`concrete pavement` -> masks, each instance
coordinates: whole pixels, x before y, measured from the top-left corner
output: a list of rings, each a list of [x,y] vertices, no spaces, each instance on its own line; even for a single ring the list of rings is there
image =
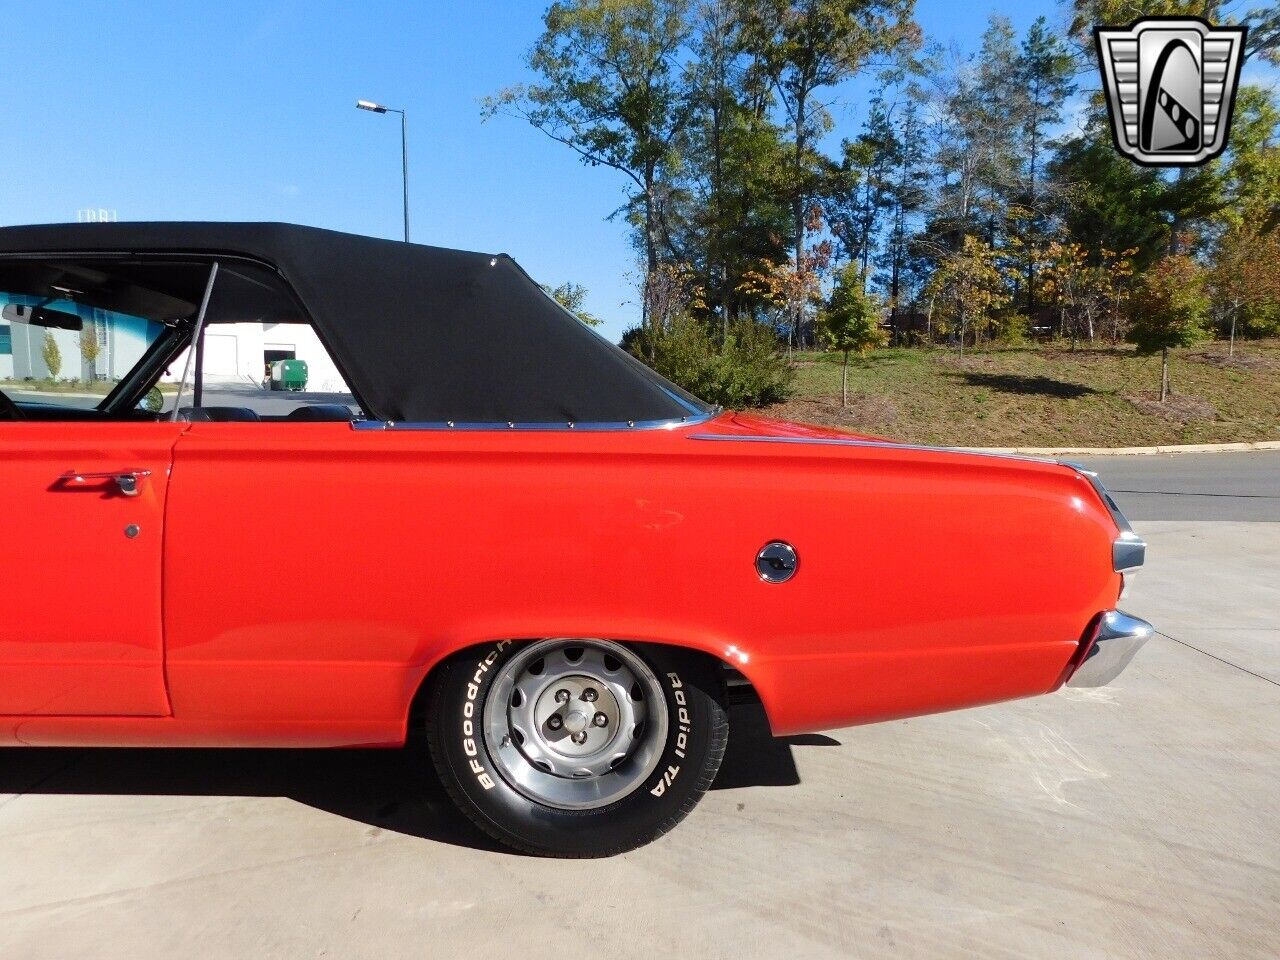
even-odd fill
[[[1151,544],[1148,568],[1133,580],[1125,608],[1162,630],[1113,687],[785,740],[769,739],[754,710],[735,710],[730,752],[716,788],[678,830],[651,847],[604,862],[545,861],[498,852],[452,810],[414,753],[312,753],[293,751],[0,751],[0,956],[6,960],[138,957],[562,957],[584,951],[599,956],[984,958],[1274,958],[1280,951],[1280,626],[1280,523],[1170,520],[1136,522]],[[1103,477],[1125,479],[1127,464],[1103,465]],[[1127,482],[1166,485],[1143,475]]]

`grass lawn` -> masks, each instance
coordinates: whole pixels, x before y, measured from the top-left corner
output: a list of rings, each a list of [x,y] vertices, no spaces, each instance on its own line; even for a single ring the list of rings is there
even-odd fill
[[[891,348],[850,360],[848,409],[842,408],[840,396],[841,356],[833,353],[797,353],[795,392],[791,400],[765,409],[767,415],[882,435],[907,442],[972,446],[1116,446],[1280,440],[1280,339],[1238,343],[1234,360],[1228,360],[1226,343],[1210,343],[1172,353],[1170,376],[1173,394],[1163,406],[1158,400],[1160,356],[1139,356],[1128,346],[1069,349],[1066,345],[1008,347],[968,352],[962,362],[954,351],[935,348]]]

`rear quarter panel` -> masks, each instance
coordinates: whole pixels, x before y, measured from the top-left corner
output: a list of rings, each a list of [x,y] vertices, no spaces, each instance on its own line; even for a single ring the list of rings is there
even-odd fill
[[[603,433],[356,431],[343,424],[236,424],[194,424],[177,446],[167,519],[164,599],[170,688],[175,720],[197,725],[235,722],[245,741],[329,744],[402,739],[410,701],[428,669],[455,650],[493,639],[556,636],[605,637],[697,647],[734,665],[755,683],[777,734],[897,717],[1045,692],[1056,687],[1092,616],[1113,605],[1119,584],[1109,562],[1114,527],[1086,481],[1067,468],[992,458],[884,447],[693,440],[718,428]],[[770,539],[785,539],[799,550],[800,570],[786,585],[765,584],[755,573],[754,554]]]

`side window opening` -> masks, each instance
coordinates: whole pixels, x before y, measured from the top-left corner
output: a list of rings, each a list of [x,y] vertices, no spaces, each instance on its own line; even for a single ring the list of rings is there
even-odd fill
[[[187,317],[192,305],[183,296],[193,274],[190,263],[145,263],[125,257],[80,260],[54,257],[0,259],[0,392],[8,402],[6,419],[38,420],[148,419],[161,415],[173,396],[162,391],[150,399],[150,406],[118,415],[106,414],[107,398],[142,365],[143,360]]]
[[[206,422],[344,422],[363,418],[364,412],[314,326],[300,312],[295,301],[278,276],[256,264],[222,262],[215,280],[194,362],[188,362],[187,350],[176,358],[160,381],[176,384],[185,376],[191,381],[181,384],[178,418]]]
[[[0,258],[0,420],[71,421],[192,420],[330,422],[363,418],[364,411],[291,289],[273,268],[248,260],[143,255]],[[202,322],[199,351],[184,348],[198,322]]]

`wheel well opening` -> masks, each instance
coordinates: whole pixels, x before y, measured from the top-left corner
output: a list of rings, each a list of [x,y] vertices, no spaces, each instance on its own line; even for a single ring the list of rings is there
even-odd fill
[[[678,644],[620,640],[615,642],[642,648],[663,648],[701,659],[709,665],[719,667],[723,675],[722,696],[726,706],[743,702],[754,702],[759,699],[749,680],[735,667],[723,659],[703,650]],[[408,719],[407,739],[411,742],[421,738],[425,731],[426,713],[430,703],[435,680],[444,666],[458,659],[464,659],[490,647],[499,640],[490,640],[463,647],[440,659],[422,679],[411,701]],[[524,644],[542,638],[521,638],[513,642]]]

